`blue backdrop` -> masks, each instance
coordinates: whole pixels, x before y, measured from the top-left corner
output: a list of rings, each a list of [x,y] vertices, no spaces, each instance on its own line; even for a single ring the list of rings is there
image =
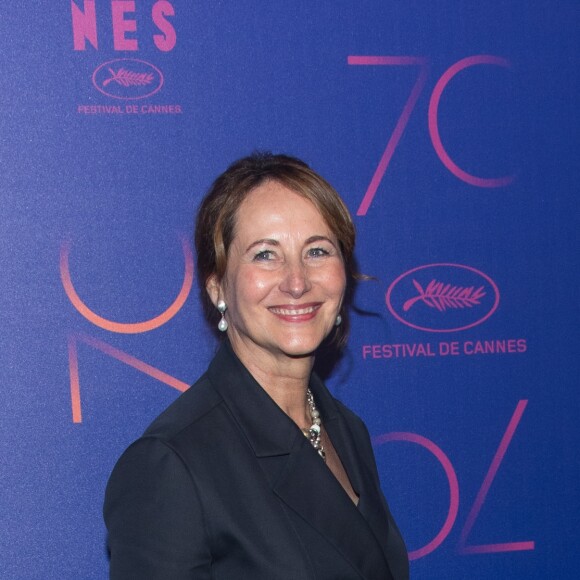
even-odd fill
[[[301,156],[337,188],[356,218],[359,270],[376,278],[358,286],[349,349],[327,382],[335,394],[364,418],[374,439],[383,488],[409,547],[413,579],[577,579],[579,534],[578,258],[578,126],[579,4],[574,0],[520,2],[324,1],[63,0],[3,4],[0,8],[1,381],[0,566],[2,579],[105,579],[108,572],[101,508],[104,486],[117,456],[165,406],[202,373],[216,347],[202,318],[190,247],[194,210],[211,182],[231,161],[258,148]]]

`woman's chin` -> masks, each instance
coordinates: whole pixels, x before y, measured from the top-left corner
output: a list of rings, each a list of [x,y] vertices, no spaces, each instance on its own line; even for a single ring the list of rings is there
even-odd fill
[[[315,355],[316,351],[322,343],[322,338],[318,339],[310,339],[306,340],[301,338],[285,341],[279,345],[280,350],[289,357],[294,358],[298,358],[311,357]]]

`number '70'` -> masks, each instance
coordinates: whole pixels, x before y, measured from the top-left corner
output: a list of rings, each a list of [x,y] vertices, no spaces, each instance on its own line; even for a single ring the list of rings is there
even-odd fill
[[[384,151],[360,205],[357,211],[357,215],[362,216],[366,215],[409,120],[410,116],[425,85],[428,74],[428,61],[426,57],[403,56],[358,56],[350,55],[347,61],[349,65],[408,66],[418,66],[418,76]],[[492,188],[503,187],[511,183],[514,179],[513,175],[491,178],[482,178],[469,173],[458,166],[448,154],[441,140],[438,125],[438,109],[441,96],[447,85],[456,74],[467,68],[478,65],[493,65],[507,68],[511,65],[505,58],[489,55],[475,55],[460,60],[447,69],[436,83],[430,98],[428,113],[428,120],[429,132],[435,151],[446,168],[459,179],[469,184],[477,187]]]

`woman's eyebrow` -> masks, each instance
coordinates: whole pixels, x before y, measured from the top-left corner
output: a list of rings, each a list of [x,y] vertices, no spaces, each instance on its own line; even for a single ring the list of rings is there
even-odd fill
[[[253,242],[246,248],[246,252],[250,250],[255,246],[267,244],[268,245],[278,246],[280,245],[278,241],[273,239],[267,238],[262,238],[264,239],[260,239]]]
[[[280,246],[280,242],[277,240],[269,238],[263,238],[253,242],[245,249],[246,253],[256,246],[263,245]],[[314,235],[305,240],[304,245],[306,245],[317,242],[321,241],[325,241],[329,243],[334,246],[336,246],[332,239],[327,236],[323,235]]]
[[[312,236],[306,240],[305,244],[308,244],[320,241],[326,241],[330,243],[334,246],[336,245],[335,242],[326,236],[322,235],[315,235],[313,236]]]

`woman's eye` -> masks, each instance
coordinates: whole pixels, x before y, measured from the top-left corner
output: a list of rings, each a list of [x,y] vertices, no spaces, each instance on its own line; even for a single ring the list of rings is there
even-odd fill
[[[254,261],[265,261],[272,260],[274,257],[274,252],[270,250],[265,250],[258,252],[254,257]]]
[[[329,255],[329,251],[323,248],[310,248],[307,253],[309,257],[313,257],[315,258],[327,256]]]

